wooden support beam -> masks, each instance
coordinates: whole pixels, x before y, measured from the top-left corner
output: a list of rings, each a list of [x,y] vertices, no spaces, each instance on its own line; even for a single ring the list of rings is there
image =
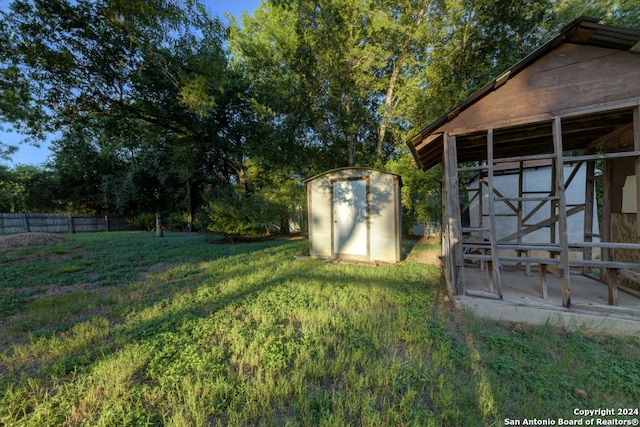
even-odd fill
[[[615,306],[619,306],[619,298],[617,278],[617,273],[616,268],[605,268],[605,275],[608,287],[608,301],[609,305]]]
[[[636,235],[634,241],[636,242],[640,242],[640,156],[635,158],[635,168],[636,190]],[[640,152],[640,106],[636,106],[633,110],[633,135],[634,149],[636,152]]]
[[[570,285],[569,253],[568,246],[567,219],[564,172],[563,152],[562,131],[561,121],[560,117],[555,117],[553,121],[553,136],[554,150],[557,157],[554,163],[556,172],[555,191],[557,196],[559,196],[558,205],[558,226],[559,244],[562,248],[562,252],[560,252],[560,275],[562,291],[562,303],[564,307],[570,308],[571,304]]]
[[[619,249],[640,250],[640,243],[610,242],[583,242],[579,243],[577,242],[575,243],[569,243],[569,247],[575,248],[584,247],[594,248],[594,247],[614,249]]]
[[[482,171],[487,169],[487,166],[485,165],[481,165],[477,166],[472,166],[462,167],[458,168],[458,172],[477,171]]]
[[[478,227],[485,227],[484,222],[484,189],[482,181],[483,179],[482,177],[483,173],[482,171],[478,171],[478,191],[480,196],[479,201],[478,211],[479,213],[479,222]]]
[[[542,160],[551,159],[555,158],[553,154],[542,154],[538,155],[516,156],[497,159],[493,160],[496,164],[503,163],[510,163],[522,161]]]
[[[492,259],[491,263],[493,268],[489,269],[491,271],[493,280],[497,288],[497,294],[500,299],[503,299],[501,281],[500,266],[496,242],[496,226],[495,215],[494,192],[493,182],[494,174],[494,133],[493,129],[489,129],[487,133],[487,152],[488,174],[487,182],[488,188],[489,218],[491,231],[490,236],[490,242]]]
[[[449,241],[450,237],[449,226],[448,222],[443,220],[441,228],[441,258],[446,286],[449,296],[453,301],[456,294],[455,291],[452,277],[453,273],[451,268],[450,251],[450,246]],[[447,176],[446,161],[444,152],[443,150],[442,157],[441,180],[442,184],[441,189],[441,208],[442,218],[447,218],[448,212],[448,208],[446,202],[448,198],[447,195]]]
[[[613,165],[611,160],[605,160],[603,163],[603,176],[602,217],[602,241],[606,243],[611,241],[611,222],[612,194],[613,190],[612,186],[613,170]],[[609,287],[609,305],[614,301],[614,285],[617,285],[617,282],[612,282],[611,272],[605,268],[602,272],[603,274],[603,279],[606,280]],[[605,262],[612,262],[610,255],[611,253],[609,246],[602,246],[601,253],[601,259]],[[606,144],[604,148],[606,151]]]
[[[576,260],[571,260],[569,265],[576,266],[580,266],[589,265],[593,267],[601,268],[620,269],[636,269],[640,268],[640,263],[628,262],[606,261],[594,260],[590,261]]]
[[[606,144],[611,148],[616,148],[628,142],[628,138],[627,137],[630,132],[632,132],[633,125],[629,124],[620,127],[610,133],[599,138],[589,144],[588,147],[591,148],[597,147]]]
[[[556,213],[556,206],[557,208],[556,200],[551,200],[549,204],[550,212],[549,217],[557,219],[549,224],[549,243],[556,243],[556,222],[558,221],[558,217]],[[557,166],[555,160],[552,166],[551,174],[552,176],[551,183],[550,196],[557,196],[557,188],[555,184],[557,181]]]
[[[526,215],[523,219],[523,225],[536,213],[549,201],[552,199],[546,200],[549,198],[545,197],[543,201],[542,199],[539,204]],[[553,200],[555,200],[556,199],[554,195]]]
[[[580,162],[576,163],[571,172],[569,178],[568,177],[564,184],[565,190],[568,188],[577,174],[578,173],[581,166],[584,162]]]
[[[595,181],[592,179],[587,179],[585,183],[585,208],[583,230],[583,242],[592,242],[593,220],[593,216],[595,208]],[[595,161],[588,161],[586,167],[586,177],[595,176]],[[592,250],[589,248],[583,252],[583,260],[592,260]],[[591,274],[591,267],[585,266],[582,273],[586,275]]]
[[[559,199],[557,196],[539,197],[499,197],[494,200],[502,202],[512,201],[516,201],[520,202],[527,201],[540,201],[544,202],[551,201],[555,201]],[[513,204],[507,204],[512,210],[517,211]],[[498,191],[494,190],[496,193]]]
[[[559,221],[559,215],[553,215],[552,217],[534,224],[525,227],[520,234],[522,236],[526,235],[543,228],[549,227]],[[584,210],[584,205],[580,205],[572,208],[566,211],[566,217],[571,216]],[[500,243],[508,242],[518,237],[518,233],[514,233],[500,239]],[[551,243],[555,243],[553,240]]]
[[[450,276],[450,285],[456,295],[464,294],[465,283],[464,276],[464,261],[463,256],[461,214],[460,210],[457,155],[456,138],[444,135],[444,153],[446,188],[445,209],[446,213],[445,220],[448,223],[446,228],[448,235],[448,257]]]
[[[635,157],[640,156],[640,150],[634,150],[635,151],[612,152],[614,153],[597,154],[587,155],[568,157],[564,163],[573,163],[594,160],[605,160],[622,158]]]
[[[494,188],[493,189],[493,194],[498,197],[493,197],[493,200],[503,202],[515,213],[519,212],[518,211],[518,207],[509,202],[512,200],[517,200],[517,198],[512,198],[504,197],[504,196],[501,192]]]
[[[475,193],[469,200],[462,209],[462,212],[469,210],[471,204],[479,197],[480,191],[481,190],[475,189],[469,189],[468,192],[475,192]]]
[[[521,233],[523,225],[523,200],[517,200],[517,230],[519,236],[517,240],[519,243],[521,240]],[[518,198],[522,198],[524,189],[524,160],[519,162],[518,187]],[[530,270],[530,264],[527,264],[527,276],[529,276]]]
[[[540,282],[541,294],[542,298],[546,300],[548,299],[547,286],[547,264],[545,263],[540,263],[539,266],[539,272]]]

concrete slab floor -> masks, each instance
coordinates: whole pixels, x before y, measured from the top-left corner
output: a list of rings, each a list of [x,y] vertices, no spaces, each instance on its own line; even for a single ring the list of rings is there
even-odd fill
[[[539,272],[533,269],[530,276],[526,276],[524,269],[505,268],[501,273],[502,282],[503,300],[465,295],[456,297],[456,303],[460,308],[469,310],[479,316],[508,321],[535,324],[547,324],[590,332],[640,336],[640,298],[619,290],[619,306],[608,306],[608,286],[597,280],[577,274],[572,274],[570,287],[572,307],[568,309],[562,306],[560,277],[547,273],[547,284],[548,299],[543,299],[541,294]],[[489,288],[486,271],[481,271],[477,265],[464,268],[465,285],[470,295],[477,295],[483,292],[489,292]]]

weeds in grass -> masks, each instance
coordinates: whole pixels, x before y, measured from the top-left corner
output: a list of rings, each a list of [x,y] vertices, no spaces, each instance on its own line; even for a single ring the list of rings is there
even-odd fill
[[[44,248],[4,252],[0,296],[5,302],[18,295],[16,302],[2,313],[0,364],[0,425],[156,425],[179,426],[234,425],[396,425],[441,426],[502,425],[503,418],[568,417],[574,406],[602,407],[631,405],[640,401],[640,342],[633,339],[594,337],[549,328],[533,328],[483,321],[448,311],[439,300],[440,270],[411,261],[392,266],[334,264],[296,257],[306,252],[306,241],[276,241],[237,245],[207,245],[204,236],[167,233],[162,240],[143,233],[73,235],[75,241]],[[574,395],[574,386],[588,391],[587,399]]]

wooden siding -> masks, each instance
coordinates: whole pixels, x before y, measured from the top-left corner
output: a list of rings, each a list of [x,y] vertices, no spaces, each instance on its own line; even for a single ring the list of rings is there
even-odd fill
[[[611,213],[611,237],[613,242],[637,243],[633,236],[637,227],[636,214],[624,213]],[[640,263],[640,250],[636,249],[625,249],[615,248],[611,250],[611,255],[614,260],[620,262]],[[640,290],[640,270],[635,269],[630,271],[619,271],[619,279],[623,284],[635,289]]]
[[[563,44],[558,47],[509,80],[497,90],[491,92],[471,106],[458,116],[434,132],[446,132],[450,134],[458,134],[543,120],[561,112],[591,105],[640,97],[640,55],[628,52],[589,46],[570,44]]]

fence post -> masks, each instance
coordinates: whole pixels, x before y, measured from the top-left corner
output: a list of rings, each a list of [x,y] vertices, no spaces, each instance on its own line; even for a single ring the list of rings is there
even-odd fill
[[[110,230],[109,216],[108,215],[104,215],[104,218],[106,230],[108,233]]]
[[[156,225],[155,236],[159,238],[163,237],[163,231],[162,226],[161,215],[158,213],[155,214]]]
[[[70,233],[74,234],[75,232],[73,219],[73,215],[72,214],[68,214],[69,225],[69,229]]]
[[[25,232],[30,232],[28,217],[28,215],[26,212],[23,217],[24,221]]]

